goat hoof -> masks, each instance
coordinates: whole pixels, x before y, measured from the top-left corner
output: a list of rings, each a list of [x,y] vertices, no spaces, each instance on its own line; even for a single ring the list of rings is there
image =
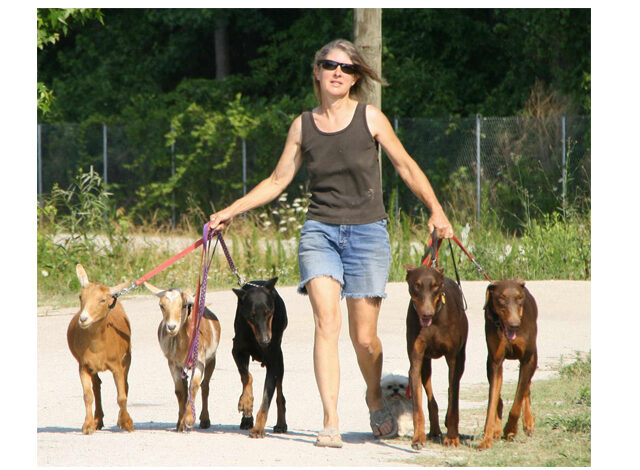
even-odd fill
[[[286,424],[284,425],[278,425],[274,426],[273,431],[275,433],[286,433],[287,431],[287,426]]]
[[[120,428],[126,431],[130,432],[134,430],[134,427],[133,422],[131,418],[128,414],[125,414],[119,418],[117,424]]]
[[[253,428],[250,432],[250,437],[253,438],[263,438],[265,437],[265,433],[264,429],[260,429]]]
[[[249,429],[253,428],[253,418],[254,417],[251,416],[247,417],[243,417],[240,424],[240,429]]]
[[[83,434],[88,435],[93,434],[96,430],[96,428],[95,423],[91,423],[87,424],[85,423],[82,427],[82,432]]]

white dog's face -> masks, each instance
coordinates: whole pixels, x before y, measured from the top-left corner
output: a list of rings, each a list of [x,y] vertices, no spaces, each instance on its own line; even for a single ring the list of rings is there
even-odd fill
[[[393,400],[406,399],[406,390],[408,386],[408,377],[394,374],[388,374],[383,377],[380,383],[383,396],[388,400]]]

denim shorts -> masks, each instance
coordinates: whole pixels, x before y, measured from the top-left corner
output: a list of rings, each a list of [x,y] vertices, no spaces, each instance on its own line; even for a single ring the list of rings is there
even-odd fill
[[[390,247],[386,219],[367,224],[355,225],[335,225],[307,219],[301,231],[298,253],[301,282],[298,286],[298,293],[307,294],[306,283],[317,276],[328,276],[338,281],[341,286],[341,297],[361,298],[370,297],[386,298],[385,288],[390,268]]]

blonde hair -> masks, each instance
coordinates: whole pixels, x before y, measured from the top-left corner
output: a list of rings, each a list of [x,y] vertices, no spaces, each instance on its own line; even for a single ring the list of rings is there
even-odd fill
[[[358,79],[351,89],[349,95],[359,101],[363,100],[367,91],[371,90],[373,86],[373,82],[378,82],[387,86],[387,82],[378,75],[365,61],[357,47],[350,41],[343,39],[337,39],[326,44],[316,52],[312,66],[312,70],[316,67],[319,60],[325,59],[328,54],[333,50],[337,49],[342,51],[350,57],[352,63],[357,66],[357,71]],[[319,83],[315,76],[315,73],[312,71],[312,79],[316,98],[319,104],[321,104],[321,96]]]

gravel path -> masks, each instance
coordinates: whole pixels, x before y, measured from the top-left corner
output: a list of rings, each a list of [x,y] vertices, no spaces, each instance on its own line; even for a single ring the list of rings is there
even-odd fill
[[[110,374],[102,373],[105,428],[88,437],[81,434],[84,410],[77,366],[66,345],[66,328],[76,308],[62,309],[37,317],[37,465],[63,466],[398,466],[416,455],[407,439],[377,442],[372,439],[364,397],[364,386],[349,339],[345,317],[340,341],[341,375],[339,410],[344,447],[340,449],[316,448],[313,444],[322,419],[322,410],[315,382],[312,364],[313,322],[309,300],[297,294],[294,287],[280,287],[279,291],[287,306],[289,322],[283,341],[285,364],[284,391],[287,402],[288,434],[274,434],[270,432],[276,418],[274,399],[267,423],[267,437],[261,440],[250,439],[247,431],[239,430],[240,415],[236,408],[241,389],[240,380],[231,353],[236,296],[230,291],[210,291],[206,299],[221,321],[222,332],[217,364],[211,383],[210,408],[212,427],[207,430],[196,429],[180,435],[174,431],[177,414],[177,405],[167,365],[157,343],[156,330],[161,317],[156,298],[139,290],[120,298],[132,323],[132,363],[129,379],[129,410],[136,429],[130,434],[116,427],[117,411],[115,387]],[[572,359],[577,351],[591,350],[591,283],[579,281],[531,281],[526,284],[538,302],[539,311],[539,367],[533,381],[552,377],[561,358]],[[486,385],[486,351],[482,311],[486,281],[462,282],[468,304],[469,332],[466,367],[462,380],[461,410],[486,406],[486,402],[465,401],[465,390]],[[404,321],[409,297],[405,283],[390,283],[387,287],[388,298],[383,302],[378,335],[384,344],[384,371],[408,371]],[[434,387],[442,421],[446,407],[447,378],[444,360],[434,361]],[[255,410],[261,400],[264,372],[255,361],[250,369],[254,377]],[[505,381],[517,381],[517,362],[506,361]],[[463,434],[478,434],[482,428],[460,428]],[[420,453],[434,452],[430,444]]]

